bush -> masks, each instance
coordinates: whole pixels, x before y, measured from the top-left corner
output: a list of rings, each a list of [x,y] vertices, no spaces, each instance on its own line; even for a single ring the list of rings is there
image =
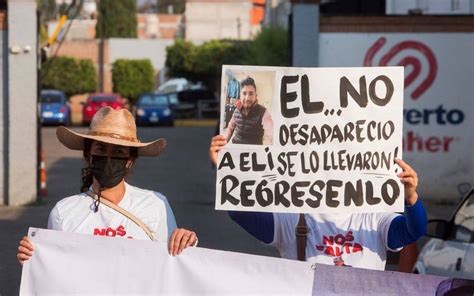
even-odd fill
[[[246,52],[245,63],[250,65],[281,66],[287,66],[289,61],[288,52],[288,40],[287,31],[281,28],[275,27],[277,28],[263,28],[261,32],[258,34],[253,42],[249,43],[248,51]]]
[[[141,93],[153,91],[154,85],[154,69],[149,59],[136,60],[117,59],[112,66],[112,73],[113,91],[130,100],[132,104],[138,97]]]
[[[88,59],[86,60],[79,60],[79,72],[78,74],[79,78],[78,85],[82,92],[93,92],[95,91],[97,86],[96,73],[94,65],[92,61],[93,60]]]
[[[238,64],[243,61],[244,53],[242,50],[245,46],[237,44],[231,41],[221,41],[215,40],[206,42],[199,46],[196,46],[190,42],[180,40],[176,40],[173,45],[167,47],[167,56],[166,65],[169,70],[170,77],[183,77],[195,82],[202,81],[212,91],[219,89],[222,64]]]
[[[42,66],[41,73],[42,89],[57,89],[63,91],[69,97],[73,95],[92,92],[96,91],[97,84],[95,68],[91,60],[80,60],[78,61],[73,58],[67,57],[55,57],[45,61]]]

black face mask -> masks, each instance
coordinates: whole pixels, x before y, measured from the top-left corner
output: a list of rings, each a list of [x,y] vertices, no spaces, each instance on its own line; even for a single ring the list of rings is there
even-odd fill
[[[111,188],[115,186],[121,182],[124,178],[126,174],[127,170],[126,166],[129,159],[127,158],[120,158],[105,156],[91,156],[91,171],[92,175],[99,183],[102,188]]]

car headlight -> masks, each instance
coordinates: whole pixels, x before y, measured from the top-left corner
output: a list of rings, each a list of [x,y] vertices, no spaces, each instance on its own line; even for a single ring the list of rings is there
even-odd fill
[[[143,109],[139,108],[138,110],[137,108],[137,115],[140,116],[144,116],[145,115],[145,111]]]
[[[168,109],[166,109],[163,111],[163,115],[166,116],[170,116],[171,115],[171,111],[168,107]]]

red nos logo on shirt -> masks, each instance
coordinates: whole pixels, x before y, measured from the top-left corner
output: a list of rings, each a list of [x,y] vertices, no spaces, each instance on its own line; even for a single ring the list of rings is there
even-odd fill
[[[124,227],[125,226],[120,225],[116,228],[118,229],[108,228],[94,228],[94,232],[93,235],[104,236],[113,237],[118,236],[122,236],[122,237],[126,235],[126,231]],[[134,238],[130,236],[126,237],[131,239]]]
[[[322,245],[317,245],[315,246],[317,250],[323,252],[328,255],[335,257],[339,257],[344,253],[349,254],[363,251],[363,247],[358,243],[352,242],[354,241],[353,232],[349,230],[345,235],[341,234],[338,234],[334,236],[325,236],[324,234],[322,239],[323,243]]]

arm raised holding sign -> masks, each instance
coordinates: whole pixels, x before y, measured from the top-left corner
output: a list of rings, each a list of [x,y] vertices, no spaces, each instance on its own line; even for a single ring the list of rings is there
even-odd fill
[[[308,231],[305,252],[307,261],[324,264],[344,265],[372,269],[382,270],[386,267],[386,249],[398,251],[403,247],[419,239],[426,232],[426,212],[416,191],[418,183],[418,178],[415,170],[402,160],[394,160],[404,171],[398,175],[405,188],[405,211],[403,215],[391,213],[320,214],[305,214],[304,218]],[[276,213],[242,212],[234,211],[228,213],[231,218],[253,236],[263,242],[274,246],[279,250],[281,257],[297,260],[297,241],[295,232],[300,215],[291,213]],[[225,137],[219,135],[212,138],[209,151],[210,160],[217,165],[217,154],[227,143]]]

